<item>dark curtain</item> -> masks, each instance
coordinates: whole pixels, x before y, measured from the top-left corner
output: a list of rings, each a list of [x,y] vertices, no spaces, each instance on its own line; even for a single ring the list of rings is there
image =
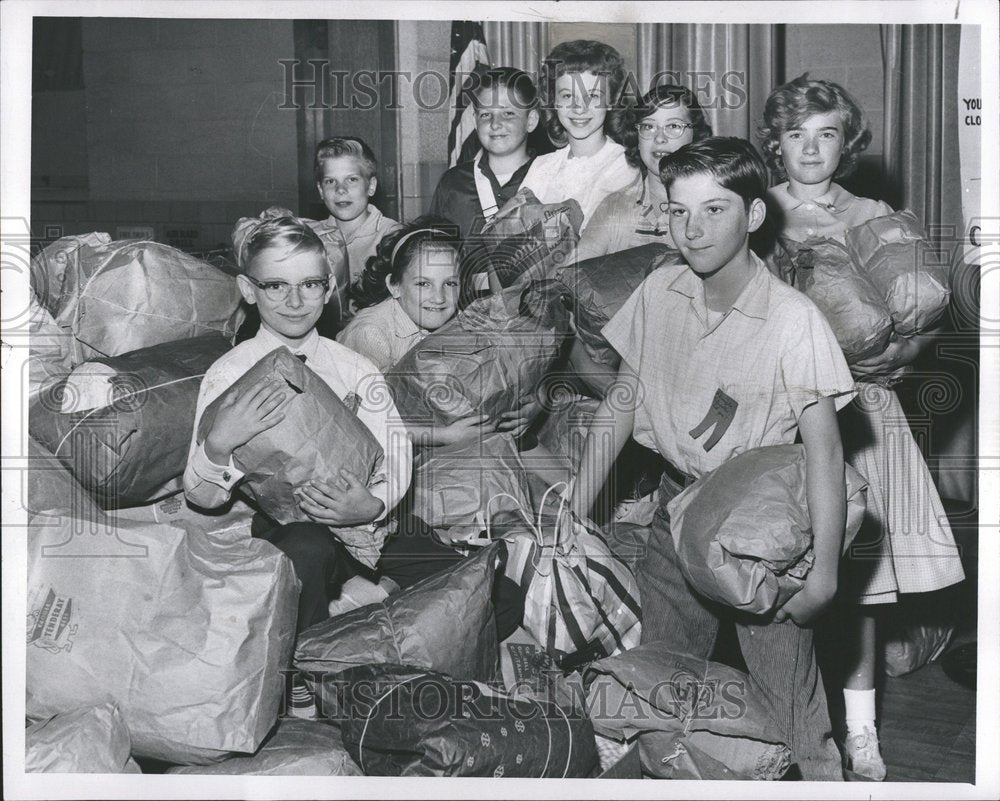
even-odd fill
[[[915,428],[924,427],[929,436],[921,442],[942,496],[963,503],[970,512],[976,505],[978,382],[978,330],[968,311],[977,305],[969,290],[977,284],[978,265],[967,265],[963,259],[964,225],[959,137],[958,80],[961,25],[882,25],[881,29],[884,69],[884,103],[885,135],[882,164],[886,199],[894,208],[909,208],[923,221],[929,237],[940,249],[940,258],[951,265],[953,304],[935,343],[915,366],[918,373],[900,388],[900,397]]]

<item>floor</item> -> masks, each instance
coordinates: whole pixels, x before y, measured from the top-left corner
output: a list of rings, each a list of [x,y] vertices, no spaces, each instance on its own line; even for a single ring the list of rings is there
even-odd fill
[[[883,756],[888,768],[887,781],[973,782],[975,777],[976,719],[976,693],[963,687],[946,676],[939,662],[932,662],[912,674],[896,678],[887,678],[882,694],[880,736]]]

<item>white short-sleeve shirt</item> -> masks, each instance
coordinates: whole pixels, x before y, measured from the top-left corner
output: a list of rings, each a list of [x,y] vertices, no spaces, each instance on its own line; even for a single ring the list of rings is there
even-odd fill
[[[577,200],[583,212],[585,225],[602,200],[611,194],[640,181],[639,170],[627,163],[624,147],[608,137],[600,150],[588,157],[571,157],[569,146],[535,158],[521,185],[521,189],[529,188],[542,204],[557,203],[571,198]]]
[[[702,280],[685,265],[666,265],[652,272],[603,330],[603,334],[639,377],[639,395],[635,403],[634,438],[640,443],[655,450],[680,470],[697,478],[741,453],[756,447],[794,443],[802,409],[824,397],[833,397],[838,410],[855,396],[853,379],[833,333],[820,311],[807,297],[774,277],[753,253],[754,275],[730,310],[722,315],[707,310]]]

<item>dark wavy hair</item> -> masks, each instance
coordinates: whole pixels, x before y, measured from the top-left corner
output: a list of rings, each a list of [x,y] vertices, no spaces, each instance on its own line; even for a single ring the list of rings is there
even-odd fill
[[[550,140],[557,147],[568,145],[568,136],[555,111],[555,83],[558,78],[567,74],[591,73],[605,77],[610,105],[604,123],[604,134],[622,145],[628,122],[628,110],[624,90],[627,75],[624,61],[616,49],[604,43],[591,40],[573,40],[555,46],[542,64],[539,73],[543,121]]]
[[[467,80],[464,91],[469,92],[471,101],[476,108],[481,108],[480,99],[481,94],[496,88],[505,88],[515,92],[524,109],[536,109],[539,104],[538,91],[530,75],[513,67],[501,66],[473,73]]]
[[[809,116],[836,111],[840,114],[844,130],[844,146],[835,178],[847,176],[856,168],[861,153],[867,149],[872,137],[865,114],[851,95],[838,84],[829,81],[809,79],[808,72],[773,90],[766,101],[762,125],[757,129],[766,163],[780,179],[788,178],[778,151],[782,134],[801,125]]]
[[[709,173],[718,184],[740,196],[748,210],[753,200],[764,198],[769,184],[767,167],[753,145],[745,140],[735,137],[712,137],[691,143],[664,157],[660,164],[660,178],[669,193],[673,181],[677,178]]]
[[[445,218],[426,214],[385,235],[377,245],[375,255],[368,258],[364,271],[350,287],[350,295],[359,309],[369,307],[381,302],[390,296],[386,283],[386,276],[394,284],[400,283],[407,267],[420,250],[426,248],[448,248],[460,255],[462,242],[458,232],[458,226]],[[396,247],[402,241],[401,247]]]
[[[688,88],[672,84],[662,84],[655,87],[642,97],[637,105],[629,111],[628,125],[624,135],[625,156],[629,164],[639,169],[644,176],[647,171],[640,157],[638,146],[639,137],[635,126],[638,122],[654,113],[661,108],[672,105],[681,105],[687,109],[693,126],[693,141],[697,142],[712,136],[712,129],[693,93]]]

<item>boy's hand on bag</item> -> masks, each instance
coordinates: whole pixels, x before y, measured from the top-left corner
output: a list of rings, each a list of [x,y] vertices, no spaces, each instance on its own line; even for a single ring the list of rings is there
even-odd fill
[[[226,464],[234,450],[250,441],[253,437],[273,427],[284,419],[285,401],[291,398],[291,392],[286,390],[285,384],[277,379],[259,381],[240,393],[232,393],[221,402],[211,428],[204,442],[205,452],[209,459],[216,464]]]
[[[439,444],[449,445],[474,440],[494,431],[496,427],[487,415],[473,415],[458,420],[446,426],[439,427],[436,439]]]
[[[382,512],[384,508],[383,502],[371,494],[366,486],[353,473],[341,469],[339,478],[333,482],[311,481],[295,490],[300,507],[313,522],[335,527],[345,527],[368,524],[375,520]]]
[[[520,437],[526,431],[541,408],[541,404],[531,395],[521,399],[522,404],[518,409],[502,413],[496,430],[511,433],[514,438]]]
[[[785,603],[775,614],[774,622],[783,622],[790,619],[800,627],[807,626],[817,618],[833,600],[837,588],[836,581],[827,580],[816,574],[809,574],[802,588]]]

